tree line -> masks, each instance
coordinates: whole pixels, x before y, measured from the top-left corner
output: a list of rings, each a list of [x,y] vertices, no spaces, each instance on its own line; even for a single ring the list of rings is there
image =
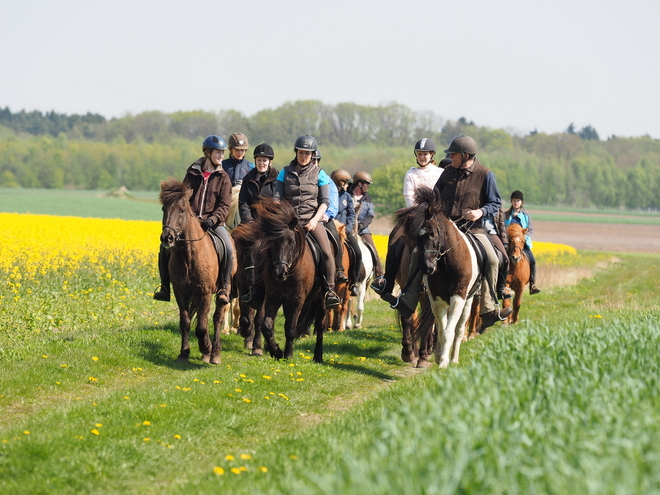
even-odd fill
[[[506,198],[514,189],[524,190],[527,201],[534,204],[660,209],[660,142],[649,137],[625,138],[612,136],[601,141],[595,128],[588,126],[578,130],[571,123],[563,133],[549,134],[534,131],[525,136],[477,125],[464,118],[447,122],[431,112],[420,113],[398,104],[373,107],[347,103],[328,105],[318,101],[288,102],[275,109],[263,110],[249,117],[233,110],[214,113],[202,111],[166,113],[148,112],[111,119],[96,114],[70,115],[0,109],[0,187],[110,189],[125,186],[133,190],[157,190],[161,179],[171,176],[182,176],[185,168],[201,154],[200,142],[208,134],[228,135],[237,131],[246,132],[252,146],[264,141],[272,144],[276,152],[275,164],[280,168],[292,159],[291,145],[298,135],[308,133],[317,137],[323,153],[322,165],[328,172],[336,168],[344,168],[350,171],[365,170],[373,174],[375,185],[371,190],[380,212],[390,213],[403,206],[402,189],[403,174],[416,163],[411,149],[419,137],[432,137],[440,151],[458,134],[472,135],[479,144],[479,159],[495,172],[500,189]]]

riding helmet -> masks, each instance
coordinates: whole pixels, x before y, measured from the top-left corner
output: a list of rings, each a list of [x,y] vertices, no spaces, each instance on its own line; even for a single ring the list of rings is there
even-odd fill
[[[272,147],[265,143],[263,143],[255,147],[253,155],[255,159],[260,156],[266,157],[273,161],[274,157],[274,151]]]
[[[312,136],[307,134],[306,135],[302,135],[297,138],[294,144],[294,151],[300,150],[307,151],[312,151],[312,152],[316,151],[318,147],[316,139]]]
[[[515,199],[519,199],[522,201],[524,201],[523,193],[519,190],[516,190],[512,192],[511,196],[511,200]]]
[[[449,154],[446,154],[445,158],[444,158],[439,162],[438,166],[443,169],[452,164],[453,160],[451,159]]]
[[[331,178],[335,183],[339,187],[343,181],[350,183],[352,181],[351,176],[349,172],[343,169],[336,169],[331,174]]]
[[[237,132],[230,135],[229,140],[229,148],[239,150],[248,150],[249,145],[247,136],[244,133]]]
[[[211,149],[226,150],[227,146],[225,140],[221,137],[217,135],[210,135],[204,139],[202,147],[203,151],[207,149]]]
[[[320,150],[317,148],[313,157],[313,159],[317,160],[317,162],[320,162],[322,156]]]
[[[430,152],[435,155],[436,151],[436,146],[434,142],[429,138],[423,138],[418,140],[414,147],[415,156],[419,150],[420,151]]]
[[[469,155],[476,155],[477,151],[477,146],[476,141],[472,138],[468,136],[464,135],[459,135],[452,140],[450,144],[448,149],[444,150],[445,153],[465,153]]]
[[[359,171],[354,174],[353,178],[353,182],[356,183],[360,181],[365,182],[370,184],[373,183],[372,177],[367,172],[361,171]]]

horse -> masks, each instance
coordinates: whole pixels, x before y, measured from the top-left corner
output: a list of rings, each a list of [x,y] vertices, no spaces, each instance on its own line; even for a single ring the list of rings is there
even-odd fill
[[[404,213],[408,220],[404,224],[404,234],[416,243],[420,266],[431,304],[432,311],[439,329],[438,343],[435,349],[435,360],[441,369],[449,365],[451,352],[451,363],[458,363],[459,359],[460,345],[464,338],[466,321],[469,317],[475,292],[481,279],[476,254],[470,242],[451,220],[444,215],[442,202],[429,187],[420,187],[416,192],[416,205],[405,209]],[[419,325],[414,331],[418,334],[418,328],[425,328]]]
[[[263,283],[265,288],[264,317],[261,329],[269,354],[277,359],[293,357],[293,344],[296,339],[308,333],[309,328],[313,320],[316,336],[316,341],[313,360],[318,363],[323,362],[323,339],[327,318],[323,297],[321,276],[317,276],[314,258],[312,251],[306,239],[306,233],[292,206],[285,201],[279,202],[270,198],[265,198],[256,205],[256,214],[255,226],[261,235],[255,254],[257,283]],[[281,306],[284,314],[286,342],[284,352],[274,340],[274,320]]]
[[[349,282],[341,283],[337,283],[335,287],[335,292],[341,300],[340,306],[328,311],[328,326],[332,331],[341,332],[345,331],[347,316],[349,313],[349,306],[351,298],[350,291],[350,284],[355,281],[351,280]],[[349,250],[350,249],[345,232],[346,230],[345,225],[333,219],[339,236],[339,242],[343,243],[342,256],[342,265],[346,273],[352,274],[352,268]]]
[[[219,303],[217,294],[222,284],[219,262],[214,243],[209,234],[203,230],[190,205],[191,189],[179,180],[171,178],[161,183],[160,201],[163,206],[163,226],[160,240],[163,246],[169,250],[169,270],[172,284],[179,311],[180,328],[182,340],[178,361],[186,362],[190,356],[189,335],[192,318],[197,317],[196,332],[203,363],[219,364],[221,360],[220,330],[226,316],[228,306]],[[216,295],[216,304],[213,316],[214,334],[212,343],[209,337],[208,320],[212,297]]]
[[[358,294],[355,298],[355,303],[352,297],[347,299],[349,304],[345,322],[345,328],[354,328],[358,329],[362,328],[365,304],[365,298],[370,281],[373,277],[374,269],[374,264],[371,252],[360,236],[356,234],[356,240],[360,249],[362,257],[362,264],[360,268],[360,274],[355,283],[358,289]]]
[[[507,233],[509,238],[508,253],[511,262],[509,272],[507,278],[507,284],[515,293],[513,300],[513,310],[507,319],[508,323],[513,324],[517,323],[519,311],[522,303],[522,297],[524,290],[530,279],[530,266],[529,261],[524,253],[525,241],[525,235],[528,229],[524,229],[519,225],[512,222],[507,229]],[[511,304],[510,299],[504,299],[504,307],[507,307]]]
[[[242,223],[232,230],[231,234],[236,247],[237,271],[234,279],[238,296],[248,292],[248,284],[246,276],[246,269],[254,269],[254,262],[252,258],[255,247],[255,240],[259,238],[259,233],[256,229],[257,223]],[[238,324],[238,334],[244,338],[244,345],[245,349],[251,350],[251,354],[255,356],[263,355],[260,325],[263,319],[263,312],[257,312],[246,303],[240,301],[240,296],[232,300],[239,308]]]

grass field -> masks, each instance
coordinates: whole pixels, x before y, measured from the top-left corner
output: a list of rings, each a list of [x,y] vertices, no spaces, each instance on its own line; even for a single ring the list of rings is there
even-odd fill
[[[204,365],[194,350],[190,364],[175,363],[180,341],[176,305],[152,301],[151,292],[156,282],[154,223],[61,219],[6,214],[2,219],[11,242],[0,244],[0,361],[0,489],[4,493],[429,493],[654,493],[660,490],[660,394],[658,386],[660,256],[610,256],[600,253],[558,253],[539,256],[540,271],[552,272],[554,282],[536,297],[525,296],[521,325],[497,329],[463,345],[460,366],[417,372],[400,361],[400,335],[391,310],[380,299],[368,302],[365,329],[326,335],[324,365],[311,363],[312,339],[299,340],[291,362],[249,356],[237,335],[223,336],[222,365]],[[37,246],[32,234],[44,224],[49,224]]]

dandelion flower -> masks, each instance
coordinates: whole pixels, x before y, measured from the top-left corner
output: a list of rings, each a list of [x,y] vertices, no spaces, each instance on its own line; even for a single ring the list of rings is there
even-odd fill
[[[93,361],[98,361],[99,359],[99,358],[95,356],[93,357],[92,358]]]
[[[30,433],[30,431],[26,430],[22,432],[26,435],[29,435]]]
[[[42,355],[42,358],[46,359],[49,357],[46,355]]]
[[[262,377],[267,380],[273,379],[272,378],[271,376],[263,375]]]
[[[239,474],[241,474],[242,470],[239,468],[233,467],[232,469],[231,467],[231,472],[238,475]]]
[[[91,433],[98,436],[99,434],[100,436],[100,432],[96,429],[94,429],[90,430]]]
[[[241,454],[240,457],[242,460],[246,460],[251,459],[251,455],[247,454]]]
[[[251,399],[247,398],[243,398],[242,401],[247,403],[251,403],[252,402]]]
[[[179,434],[175,434],[174,437],[174,438],[178,440],[182,438],[181,437]]]
[[[295,455],[290,455],[289,457],[293,460],[298,460],[298,457]]]
[[[146,437],[144,438],[143,439],[144,442],[149,442],[150,440],[150,438]]]
[[[225,470],[221,467],[214,467],[213,471],[215,475],[221,476],[225,474]]]
[[[246,378],[246,376],[247,375],[243,374],[238,375],[242,378]]]
[[[265,466],[261,466],[258,468],[259,472],[263,473],[267,473],[268,471],[268,470]]]
[[[95,427],[103,427],[103,424],[99,423],[97,423],[96,422]]]
[[[236,392],[240,393],[241,391],[242,393],[242,390],[238,388],[236,388],[235,391]]]
[[[125,400],[129,400],[131,398],[129,396],[125,396],[123,397]]]
[[[234,456],[229,454],[225,456],[225,460],[229,461],[233,461],[234,460]]]
[[[149,426],[151,425],[150,421],[146,420],[141,423],[145,426]]]

